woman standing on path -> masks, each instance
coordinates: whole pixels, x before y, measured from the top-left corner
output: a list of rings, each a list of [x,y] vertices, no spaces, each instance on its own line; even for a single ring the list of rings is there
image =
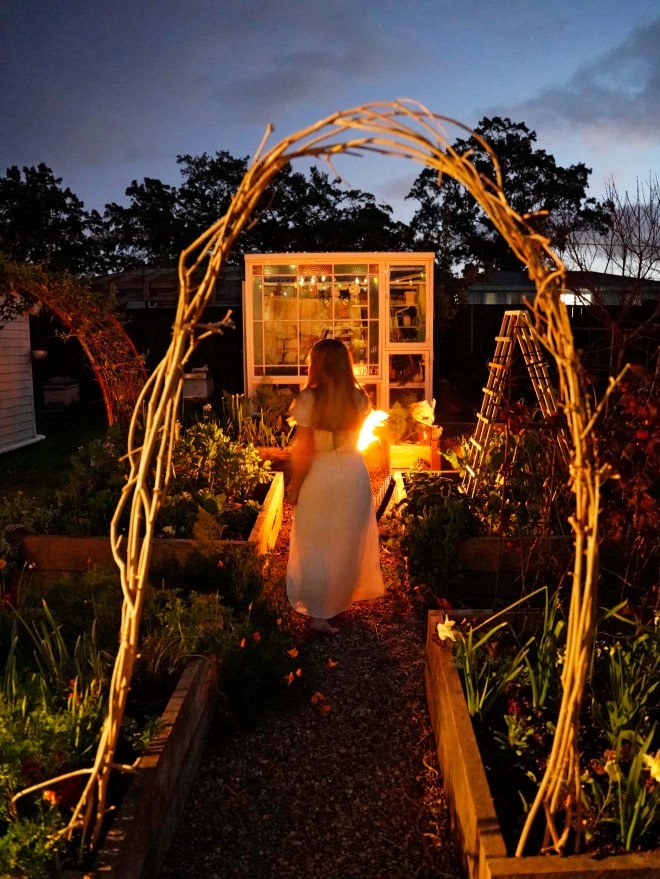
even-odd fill
[[[353,375],[351,354],[343,343],[334,339],[323,339],[315,344],[310,352],[308,380],[294,404],[292,414],[296,430],[292,452],[292,470],[289,498],[295,509],[292,528],[286,581],[289,601],[294,610],[309,617],[311,630],[329,634],[339,632],[328,621],[348,609],[353,602],[378,597],[385,592],[380,565],[377,526],[368,471],[357,446],[360,430],[370,409],[369,397]]]

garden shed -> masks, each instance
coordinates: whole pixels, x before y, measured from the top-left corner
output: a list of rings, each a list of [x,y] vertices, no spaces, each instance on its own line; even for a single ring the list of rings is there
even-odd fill
[[[43,439],[43,435],[38,434],[36,428],[29,321],[28,315],[23,313],[0,328],[0,453],[8,452],[39,441]]]
[[[251,254],[245,256],[245,390],[250,395],[261,381],[268,380],[295,393],[306,380],[308,352],[317,340],[330,336],[343,341],[352,352],[355,373],[367,388],[375,405],[384,410],[398,403],[404,405],[432,398],[433,326],[433,253],[406,252],[303,253]]]

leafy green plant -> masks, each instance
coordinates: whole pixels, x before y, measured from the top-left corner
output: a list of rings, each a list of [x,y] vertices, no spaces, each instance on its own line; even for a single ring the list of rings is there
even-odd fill
[[[601,727],[607,730],[611,747],[616,747],[620,737],[625,731],[638,729],[645,719],[657,712],[660,701],[660,632],[657,626],[639,627],[639,621],[622,614],[629,606],[625,603],[604,612],[600,625],[600,634],[595,644],[590,669],[590,683],[591,711]],[[607,627],[613,622],[617,625],[612,634]]]
[[[558,457],[555,437],[538,427],[524,426],[516,431],[509,429],[494,434],[484,468],[481,472],[474,498],[474,506],[479,512],[487,532],[511,537],[530,536],[544,533],[563,534],[572,504],[566,472]]]
[[[58,854],[66,848],[53,834],[68,821],[68,811],[79,797],[81,777],[74,772],[87,762],[96,743],[105,714],[105,684],[106,660],[95,644],[94,629],[79,636],[72,648],[65,642],[60,627],[45,603],[40,620],[25,621],[15,610],[9,651],[4,661],[2,693],[0,697],[0,784],[3,792],[0,798],[0,872],[5,876],[18,869],[31,876],[51,876]],[[43,782],[58,777],[46,787]]]
[[[258,485],[269,482],[272,476],[268,467],[263,464],[256,448],[252,445],[244,446],[230,439],[216,422],[209,421],[195,423],[178,439],[173,456],[173,482],[170,489],[173,494],[203,492],[207,494],[221,495],[232,501],[243,502]]]
[[[615,748],[605,750],[601,759],[593,759],[583,778],[583,804],[587,817],[586,835],[589,840],[597,841],[604,837],[603,826],[613,828],[625,851],[630,851],[650,833],[652,839],[660,814],[660,782],[645,771],[651,748],[656,738],[656,724],[645,738],[639,739],[635,734],[625,733],[620,737]]]
[[[406,496],[398,503],[395,512],[401,527],[400,545],[402,554],[406,556],[409,577],[414,584],[422,583],[436,596],[461,575],[456,560],[455,546],[458,539],[478,532],[478,521],[471,508],[469,499],[458,492],[457,485],[450,480],[435,473],[420,472],[410,474],[405,484]]]
[[[155,679],[169,678],[181,672],[186,662],[194,656],[211,656],[220,660],[229,648],[236,625],[232,612],[218,594],[191,592],[184,596],[169,589],[157,589],[150,593],[150,606],[145,617],[145,630],[142,641],[140,662],[143,672]]]
[[[94,630],[96,644],[100,650],[109,653],[115,650],[121,615],[121,590],[117,571],[90,566],[87,571],[65,575],[55,582],[32,588],[28,577],[24,588],[19,591],[17,607],[24,622],[28,624],[44,617],[44,603],[55,620],[62,638],[67,644],[74,644],[80,634]]]
[[[524,653],[510,657],[491,650],[480,655],[479,651],[487,645],[492,647],[496,634],[507,627],[507,622],[500,622],[475,639],[475,629],[468,627],[466,634],[456,642],[455,655],[457,668],[461,671],[468,709],[471,716],[483,717],[489,713],[495,703],[504,691],[508,683],[522,673],[524,660]]]
[[[222,400],[223,418],[223,431],[233,439],[247,445],[285,448],[291,439],[293,430],[287,419],[291,398],[272,385],[268,380],[262,380],[257,386],[252,397],[224,392]]]
[[[256,519],[272,475],[268,462],[263,463],[255,446],[230,440],[215,420],[205,420],[194,424],[182,432],[173,457],[173,476],[166,501],[159,515],[157,526],[162,536],[191,537],[200,510],[205,510],[223,524],[226,538],[245,539]],[[22,493],[0,500],[0,534],[4,534],[7,527],[16,525],[36,532],[75,535],[107,535],[127,474],[122,433],[112,429],[106,437],[94,439],[76,452],[53,503],[44,507]],[[18,557],[14,547],[4,537],[0,539],[0,575],[5,591],[17,572]]]
[[[399,400],[395,401],[393,405],[388,411],[388,417],[385,423],[384,429],[391,442],[395,444],[417,439],[417,423],[414,419],[412,413],[412,406],[418,401],[416,396],[412,393],[409,394],[402,394]]]
[[[79,448],[71,458],[63,488],[56,494],[55,503],[52,508],[54,519],[50,524],[49,530],[55,533],[72,534],[104,534],[108,532],[118,499],[127,477],[128,468],[122,454],[125,447],[124,432],[120,429],[111,427],[105,436],[93,439]]]
[[[565,643],[566,620],[561,610],[560,596],[558,592],[552,593],[545,587],[542,591],[545,598],[543,614],[540,625],[529,645],[530,649],[525,657],[526,677],[531,693],[531,703],[534,709],[544,708],[550,695],[559,692],[560,682],[560,668],[558,660]]]

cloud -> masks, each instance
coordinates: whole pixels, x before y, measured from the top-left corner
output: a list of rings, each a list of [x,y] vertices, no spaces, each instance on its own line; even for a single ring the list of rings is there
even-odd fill
[[[516,112],[540,125],[570,128],[595,145],[604,138],[621,139],[636,145],[658,143],[660,136],[660,24],[659,17],[646,26],[633,31],[627,39],[615,48],[596,59],[580,66],[575,73],[565,84],[541,90],[534,98],[516,107]]]
[[[372,88],[417,64],[422,71],[425,60],[421,56],[412,62],[406,41],[385,28],[373,26],[369,13],[347,5],[339,27],[336,19],[327,20],[312,4],[300,30],[303,35],[299,41],[291,38],[275,41],[261,30],[261,47],[242,65],[218,83],[216,92],[223,105],[231,109],[232,117],[242,123],[255,120],[255,115],[266,121],[280,119],[285,112],[334,104],[333,109],[343,108],[347,96],[361,88]],[[310,121],[317,117],[313,112]]]

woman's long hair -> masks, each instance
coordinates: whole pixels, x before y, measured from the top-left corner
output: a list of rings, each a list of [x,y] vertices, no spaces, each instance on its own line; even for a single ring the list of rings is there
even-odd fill
[[[305,388],[311,388],[314,392],[314,403],[311,427],[330,431],[355,430],[361,426],[368,408],[368,397],[364,389],[354,376],[352,357],[347,347],[336,339],[328,338],[316,342],[309,355],[309,372]]]

